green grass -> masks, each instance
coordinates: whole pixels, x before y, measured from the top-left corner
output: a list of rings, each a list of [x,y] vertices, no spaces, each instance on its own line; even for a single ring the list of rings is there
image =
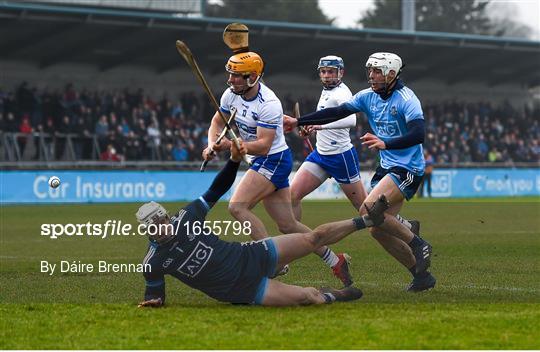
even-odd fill
[[[41,223],[69,223],[103,222],[109,218],[133,223],[137,204],[89,205],[8,206],[0,209],[0,349],[341,349],[539,349],[540,341],[540,201],[536,198],[486,200],[416,200],[406,205],[401,215],[422,220],[422,233],[433,244],[435,255],[432,270],[438,281],[436,288],[428,293],[410,294],[403,291],[410,280],[410,274],[382,250],[366,232],[355,233],[333,247],[337,251],[347,251],[353,258],[352,270],[358,285],[364,292],[364,298],[353,303],[314,307],[276,308],[233,306],[217,302],[171,278],[167,279],[167,305],[164,309],[138,310],[135,305],[142,297],[144,282],[140,274],[115,273],[56,274],[52,276],[39,272],[39,261],[79,260],[96,264],[98,260],[120,263],[139,263],[145,253],[146,239],[141,236],[98,238],[86,237],[50,239],[40,235]],[[319,258],[313,255],[293,263],[290,274],[281,280],[290,283],[318,286],[339,284]],[[354,216],[351,205],[340,201],[305,203],[304,222],[312,227],[322,223]],[[224,204],[219,204],[210,216],[211,220],[231,219]],[[277,233],[277,229],[261,209],[256,209],[271,232]],[[227,236],[225,240],[248,240],[243,236]],[[182,204],[166,204],[171,211]]]

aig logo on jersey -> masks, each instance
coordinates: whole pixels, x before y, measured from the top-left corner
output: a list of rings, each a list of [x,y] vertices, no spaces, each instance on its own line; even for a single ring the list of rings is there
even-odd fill
[[[189,277],[194,277],[198,275],[201,270],[202,270],[209,260],[213,252],[213,247],[208,246],[201,242],[198,242],[195,248],[189,256],[181,266],[176,270],[179,272]]]
[[[400,131],[398,122],[396,121],[386,121],[384,122],[376,122],[376,126],[377,134],[380,137],[397,137],[402,135],[401,131]]]

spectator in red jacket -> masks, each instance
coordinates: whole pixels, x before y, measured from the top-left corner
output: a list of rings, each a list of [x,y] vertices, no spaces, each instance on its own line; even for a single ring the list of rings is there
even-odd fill
[[[27,141],[29,136],[32,132],[33,130],[31,125],[30,122],[29,115],[25,114],[19,127],[19,132],[25,134],[27,134],[28,136],[19,136],[17,140],[18,140],[21,157],[24,153],[26,147]]]
[[[118,154],[112,144],[109,144],[104,152],[102,152],[100,156],[100,160],[105,161],[110,161],[119,162],[123,160],[123,156]]]

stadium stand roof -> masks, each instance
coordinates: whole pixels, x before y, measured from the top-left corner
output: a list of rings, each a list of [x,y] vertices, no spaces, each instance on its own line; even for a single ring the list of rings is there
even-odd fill
[[[175,49],[175,41],[180,38],[189,45],[200,64],[215,74],[221,71],[230,52],[221,39],[221,33],[228,23],[239,21],[250,27],[250,47],[261,54],[267,63],[266,71],[275,74],[312,74],[318,58],[323,55],[333,54],[342,56],[347,64],[348,74],[364,75],[364,63],[370,53],[378,51],[390,51],[398,53],[404,59],[406,76],[409,81],[426,78],[439,79],[450,85],[460,82],[479,82],[491,86],[512,82],[521,82],[524,87],[540,86],[540,41],[458,34],[366,29],[343,29],[330,26],[263,21],[256,21],[201,17],[193,18],[180,13],[60,5],[26,2],[0,1],[0,59],[34,63],[43,68],[59,63],[70,62],[97,65],[103,72],[126,64],[150,67],[159,73],[175,69],[184,64]]]

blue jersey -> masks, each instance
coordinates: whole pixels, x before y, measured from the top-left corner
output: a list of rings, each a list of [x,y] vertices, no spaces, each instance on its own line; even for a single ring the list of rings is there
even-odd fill
[[[370,125],[377,137],[386,142],[403,135],[408,132],[407,123],[416,119],[424,119],[420,102],[412,90],[407,87],[400,85],[391,95],[387,100],[384,100],[370,88],[362,90],[353,96],[348,102],[344,103],[347,108],[356,112],[361,111],[365,113],[368,119]],[[421,176],[424,172],[425,164],[422,145],[418,144],[404,149],[380,150],[381,166],[386,169],[398,166],[406,169],[416,175]]]
[[[199,290],[216,299],[223,301],[231,301],[230,296],[242,274],[240,267],[242,256],[242,244],[237,242],[228,242],[221,240],[214,234],[201,234],[195,235],[194,226],[202,226],[209,208],[204,199],[200,198],[181,210],[171,221],[177,234],[174,239],[162,245],[155,242],[150,242],[148,251],[142,264],[150,264],[152,270],[144,273],[146,281],[146,288],[145,299],[165,298],[165,286],[164,275],[168,274],[180,280],[189,286]],[[249,293],[252,297],[255,293]]]
[[[209,209],[233,186],[240,163],[230,160],[217,175],[209,189],[197,200],[190,203],[171,219],[174,234],[165,242],[160,243],[151,241],[143,263],[151,267],[143,273],[146,280],[145,301],[158,298],[165,302],[165,275],[168,274],[220,301],[235,303],[250,303],[261,304],[266,290],[268,277],[275,273],[278,255],[272,239],[239,243],[232,243],[221,240],[211,232],[209,227],[203,225]]]

